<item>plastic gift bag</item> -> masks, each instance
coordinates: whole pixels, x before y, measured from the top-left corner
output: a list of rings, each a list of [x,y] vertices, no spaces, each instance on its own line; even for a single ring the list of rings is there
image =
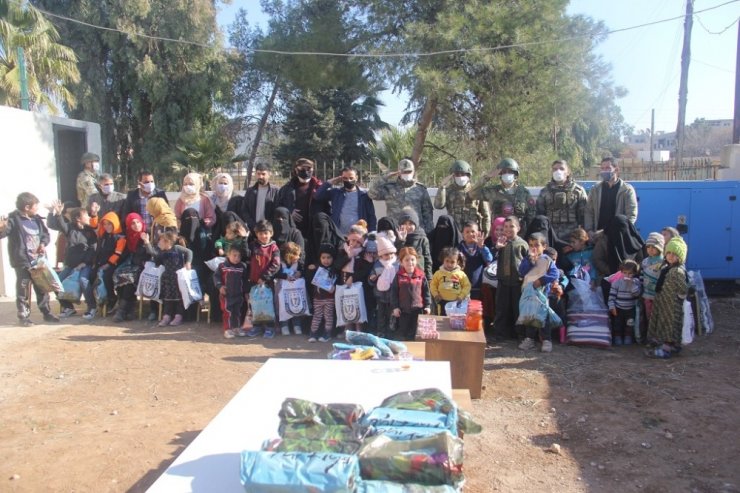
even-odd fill
[[[180,291],[185,309],[187,309],[191,304],[203,300],[203,294],[200,285],[196,270],[183,268],[176,271],[179,290]]]
[[[338,327],[353,323],[360,323],[367,322],[367,315],[362,284],[363,283],[357,282],[348,287],[344,285],[336,285],[335,300],[337,319],[336,324]]]
[[[276,295],[278,299],[279,321],[286,321],[296,317],[311,315],[309,302],[304,278],[300,278],[293,281],[279,279],[276,283]]]
[[[118,265],[115,270],[113,276],[113,284],[115,288],[127,285],[137,285],[139,275],[142,269],[137,265],[133,264],[130,257],[129,257],[124,260],[124,262]]]
[[[275,313],[272,290],[266,284],[257,284],[250,289],[249,296],[249,302],[252,313],[252,323],[265,323],[274,322],[275,318]]]
[[[482,279],[482,283],[497,288],[498,284],[497,275],[497,261],[494,261],[486,267],[483,271]]]
[[[30,267],[29,272],[34,284],[40,288],[44,293],[57,292],[62,292],[63,288],[62,284],[56,272],[49,264],[45,257],[41,257]]]
[[[694,315],[691,302],[687,300],[683,300],[683,314],[682,337],[681,344],[685,345],[689,344],[693,342],[694,330]]]
[[[58,294],[58,299],[61,301],[68,301],[74,303],[80,303],[82,292],[80,270],[73,270],[68,277],[65,278],[62,282],[62,286],[63,290]]]
[[[226,258],[224,257],[218,257],[218,256],[206,261],[205,260],[205,265],[211,270],[214,272],[218,269],[218,266],[224,262],[225,262]]]
[[[560,326],[562,322],[559,317],[549,306],[547,299],[541,290],[534,288],[533,283],[529,283],[524,286],[519,304],[519,317],[516,324],[539,328],[556,327]]]
[[[240,478],[245,491],[249,493],[253,492],[268,493],[272,492],[291,493],[324,492],[329,493],[353,493],[360,479],[358,457],[353,455],[330,453],[274,452],[256,451],[242,451],[241,458]]]
[[[449,318],[450,328],[454,330],[465,330],[465,321],[467,317],[468,301],[467,299],[461,302],[452,301],[445,304],[445,312]]]
[[[165,268],[164,266],[157,267],[154,262],[146,262],[145,266],[139,277],[138,287],[137,285],[136,295],[156,301],[160,301],[160,296],[161,278]]]
[[[439,485],[433,486],[408,483],[403,483],[375,480],[362,480],[358,485],[357,493],[459,493],[459,490],[449,485]]]

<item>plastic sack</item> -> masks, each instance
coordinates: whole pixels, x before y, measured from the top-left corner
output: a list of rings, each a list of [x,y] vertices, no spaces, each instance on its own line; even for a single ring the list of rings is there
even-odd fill
[[[124,262],[118,265],[115,270],[113,276],[113,284],[115,288],[127,285],[136,285],[138,281],[139,275],[142,269],[137,265],[133,264],[130,257],[127,257]]]
[[[494,261],[486,267],[483,271],[482,278],[482,283],[496,288],[498,287],[497,270],[497,261]]]
[[[367,439],[358,453],[362,478],[372,480],[384,480],[414,483],[425,485],[448,485],[460,487],[464,481],[462,470],[463,458],[463,441],[445,431],[429,437],[413,440],[396,441],[385,435],[378,435]]]
[[[683,314],[682,337],[681,344],[685,345],[689,344],[693,342],[694,330],[694,315],[691,302],[687,300],[684,300],[683,305]]]
[[[363,425],[370,427],[409,427],[434,428],[440,431],[444,430],[456,433],[456,422],[448,422],[449,415],[444,413],[427,410],[418,410],[380,407],[376,407],[363,417]]]
[[[459,490],[449,485],[440,485],[434,486],[406,483],[400,483],[387,481],[373,480],[363,480],[358,484],[357,493],[457,493]]]
[[[58,299],[61,301],[68,301],[74,303],[80,303],[82,292],[80,271],[75,269],[62,282],[62,286],[63,290],[58,294]]]
[[[146,262],[144,268],[139,277],[138,287],[137,285],[136,295],[156,301],[160,301],[161,277],[165,270],[164,266],[157,267],[154,262]]]
[[[100,306],[104,305],[108,299],[108,292],[103,279],[104,271],[101,269],[99,269],[93,287],[93,292],[97,305]]]
[[[281,427],[279,430],[282,436],[282,429],[285,424],[298,424],[345,425],[354,426],[364,415],[364,410],[361,405],[355,404],[336,403],[328,404],[319,404],[308,400],[293,398],[286,398],[282,403],[279,415],[281,422]]]
[[[240,479],[246,493],[270,493],[274,492],[287,493],[307,493],[320,491],[330,493],[353,493],[360,479],[358,457],[354,455],[326,453],[243,451],[241,456]]]
[[[268,449],[263,446],[263,450],[282,452],[329,452],[354,454],[360,448],[363,434],[358,428],[346,425],[294,424],[281,426],[281,439],[271,444]]]
[[[203,299],[203,294],[200,285],[199,279],[196,271],[192,269],[188,270],[188,269],[183,268],[176,271],[178,285],[182,298],[185,310],[186,308],[187,310],[190,305]]]
[[[278,301],[279,321],[283,322],[296,317],[311,315],[309,301],[304,278],[300,278],[293,281],[279,279],[276,283],[276,294]]]
[[[394,351],[389,344],[391,341],[379,337],[368,333],[353,331],[345,331],[345,338],[348,343],[355,345],[371,346],[378,349],[382,356],[388,358],[392,358],[395,352],[402,352],[406,349],[405,345],[397,343],[395,346],[398,351]]]
[[[523,325],[536,328],[559,327],[562,323],[559,316],[550,308],[546,297],[541,290],[534,288],[533,283],[529,283],[524,286],[519,303],[519,316],[517,320],[517,325]]]
[[[249,296],[249,302],[252,314],[252,323],[265,323],[274,322],[275,318],[275,313],[272,290],[266,284],[257,284],[250,289]]]
[[[599,290],[592,290],[590,283],[591,282],[575,278],[570,278],[574,289],[569,292],[568,297],[568,313],[579,313],[607,311],[607,307]]]
[[[688,274],[690,285],[694,290],[694,294],[696,310],[694,310],[695,326],[695,334],[705,334],[713,332],[714,326],[713,318],[711,312],[710,303],[700,271],[689,271]]]
[[[218,256],[204,262],[207,267],[212,271],[215,272],[218,268],[219,265],[225,262],[226,258],[224,257],[218,257]]]
[[[362,323],[367,322],[367,315],[362,284],[361,282],[357,282],[348,287],[345,285],[337,285],[335,292],[335,302],[337,319],[335,324],[339,327],[353,323]]]
[[[33,283],[44,293],[58,292],[59,293],[63,291],[62,283],[57,273],[49,264],[45,257],[41,257],[30,267],[29,272]]]

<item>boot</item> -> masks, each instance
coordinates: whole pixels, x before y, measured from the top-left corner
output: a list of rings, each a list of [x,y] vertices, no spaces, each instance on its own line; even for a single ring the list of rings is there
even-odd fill
[[[115,315],[113,320],[116,324],[122,322],[126,319],[131,303],[131,302],[127,300],[121,299],[118,303],[118,307]]]

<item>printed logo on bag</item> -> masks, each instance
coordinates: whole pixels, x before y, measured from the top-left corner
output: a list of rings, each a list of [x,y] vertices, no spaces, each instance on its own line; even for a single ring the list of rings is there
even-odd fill
[[[355,294],[347,294],[342,297],[342,313],[344,320],[348,323],[358,323],[361,317],[359,295]]]
[[[159,277],[144,272],[141,274],[140,281],[141,292],[143,296],[150,298],[152,297],[156,297],[159,289]]]
[[[307,301],[305,297],[305,289],[286,289],[283,291],[284,295],[285,307],[286,311],[292,315],[296,315],[303,314],[307,305]]]

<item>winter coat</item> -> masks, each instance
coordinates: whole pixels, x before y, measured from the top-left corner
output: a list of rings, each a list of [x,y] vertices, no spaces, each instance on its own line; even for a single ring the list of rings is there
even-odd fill
[[[18,210],[14,210],[8,216],[6,228],[0,234],[0,239],[8,237],[8,252],[11,267],[19,269],[22,268],[28,269],[31,263],[26,251],[26,246],[24,240],[24,233],[22,225],[23,218]],[[40,237],[40,245],[46,247],[50,241],[50,237],[48,229],[41,216],[36,215],[31,218],[36,224],[38,228]]]

